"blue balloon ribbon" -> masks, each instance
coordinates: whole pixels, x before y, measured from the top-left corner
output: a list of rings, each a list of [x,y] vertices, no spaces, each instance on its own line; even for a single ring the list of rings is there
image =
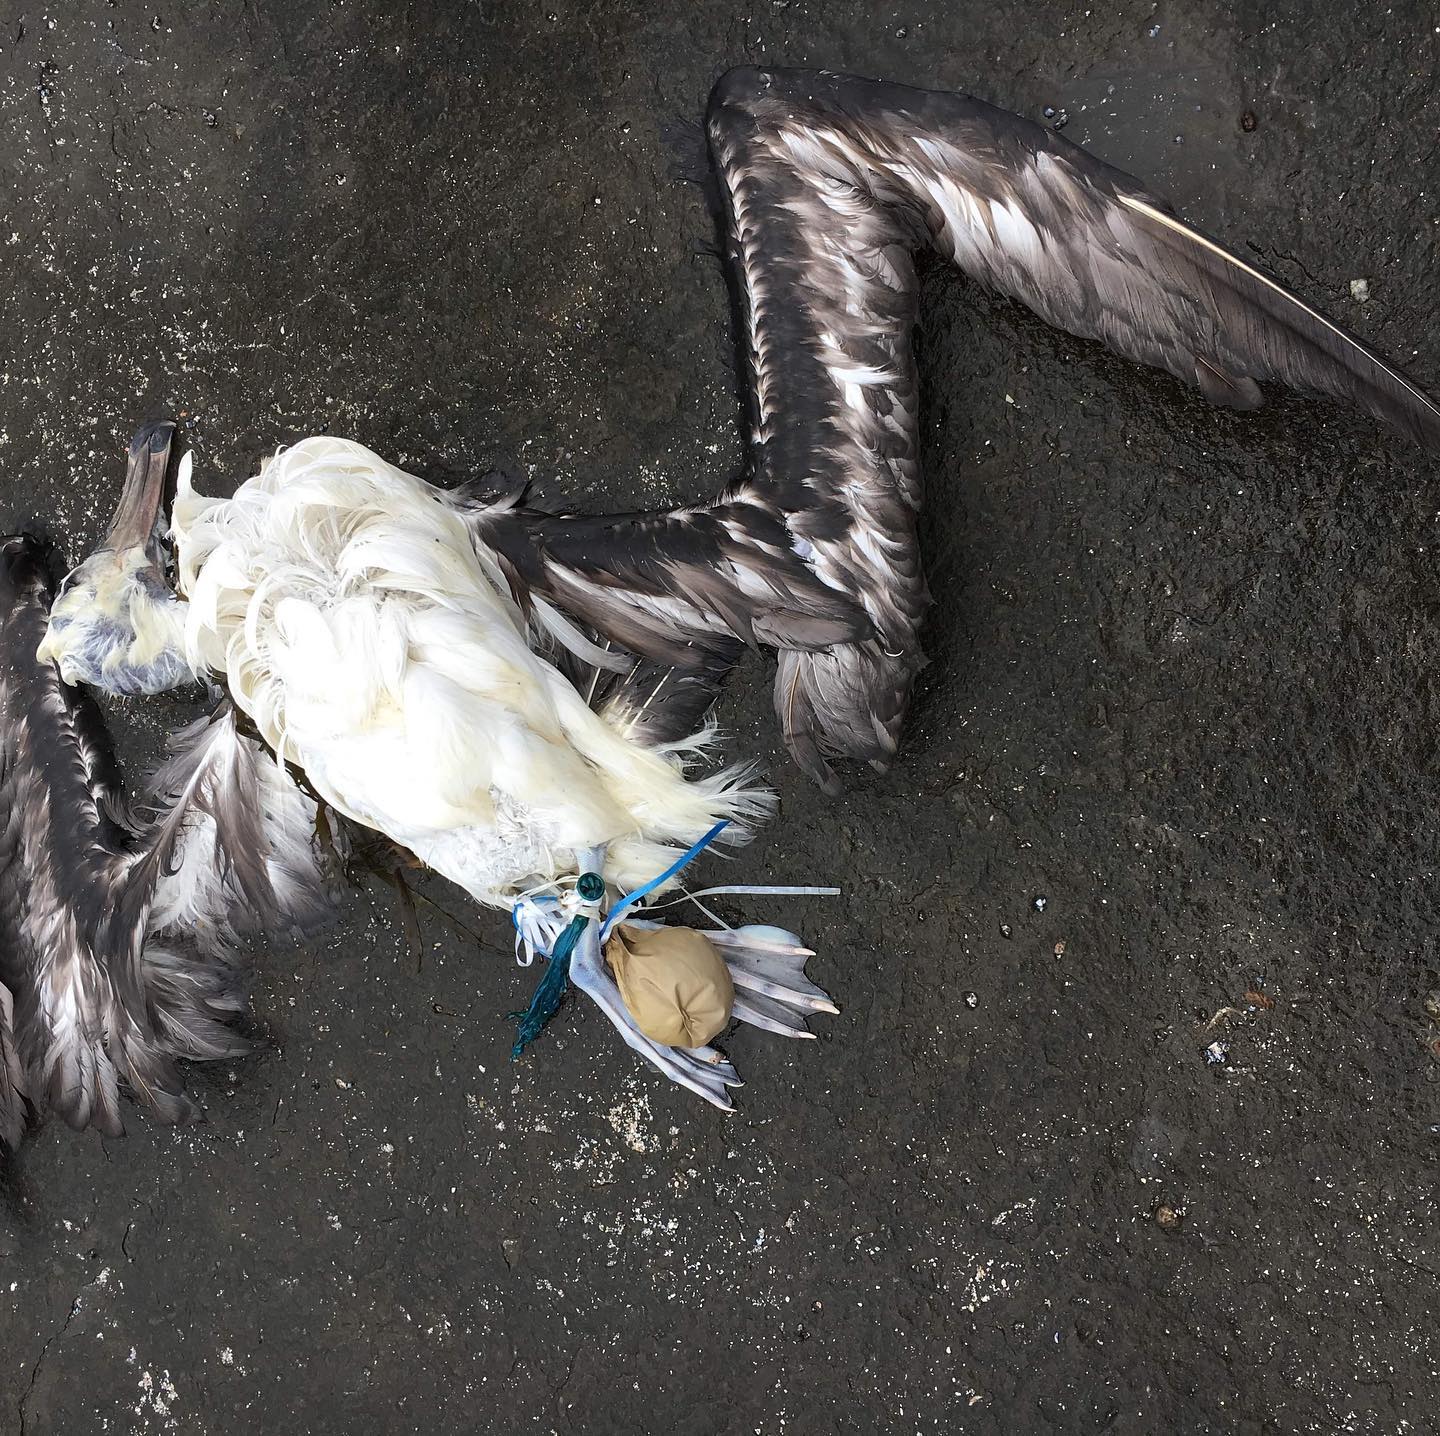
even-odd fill
[[[568,985],[571,958],[575,945],[588,923],[587,916],[577,915],[557,939],[553,952],[548,957],[546,970],[526,1010],[509,1013],[511,1019],[518,1019],[517,1035],[511,1051],[512,1060],[518,1059],[558,1010]]]
[[[518,1021],[517,1037],[512,1049],[512,1060],[519,1057],[558,1010],[568,986],[571,958],[576,944],[591,919],[586,913],[575,916],[556,940],[552,952],[541,952],[547,959],[547,967],[527,1009],[508,1014]],[[638,902],[682,871],[712,843],[728,825],[728,819],[716,824],[666,870],[626,896],[612,909],[600,928],[599,940],[603,943],[616,923]],[[597,874],[585,873],[577,881],[577,892],[588,901],[598,902],[604,894],[603,880]],[[518,913],[512,907],[512,923],[519,929]]]
[[[547,954],[547,968],[526,1010],[508,1014],[518,1020],[517,1038],[512,1048],[512,1060],[519,1058],[558,1010],[568,987],[571,959],[575,946],[591,919],[589,914],[583,912],[576,915],[556,940],[553,950]],[[604,897],[604,880],[599,874],[587,872],[580,875],[576,885],[577,894],[587,903],[598,904]]]
[[[729,820],[722,820],[715,825],[685,853],[663,872],[639,888],[630,893],[612,908],[601,927],[599,940],[604,941],[616,924],[630,908],[682,871],[701,854],[723,831],[729,824]]]

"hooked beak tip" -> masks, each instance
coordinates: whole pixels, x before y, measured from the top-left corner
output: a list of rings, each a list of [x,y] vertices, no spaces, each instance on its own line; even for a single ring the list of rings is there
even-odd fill
[[[149,544],[159,523],[172,444],[177,426],[170,420],[158,420],[143,425],[134,435],[129,446],[126,481],[107,539],[107,547],[118,550]]]
[[[158,456],[169,448],[176,430],[175,422],[168,420],[155,420],[142,425],[135,433],[129,445],[129,454],[132,459],[138,459],[147,452]]]

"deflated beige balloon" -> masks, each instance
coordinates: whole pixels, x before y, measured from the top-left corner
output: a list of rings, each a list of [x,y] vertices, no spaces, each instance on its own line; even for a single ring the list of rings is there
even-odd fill
[[[620,923],[606,941],[604,953],[627,1009],[644,1035],[657,1043],[688,1048],[706,1045],[723,1030],[731,1020],[734,992],[731,976],[715,945],[702,933],[683,927],[642,928]]]

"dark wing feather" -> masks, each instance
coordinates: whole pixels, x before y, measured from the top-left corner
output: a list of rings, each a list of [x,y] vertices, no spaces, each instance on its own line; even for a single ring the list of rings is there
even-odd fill
[[[72,1126],[96,1125],[108,1133],[120,1131],[116,1069],[106,1037],[116,1009],[116,987],[96,936],[111,904],[109,881],[125,838],[108,813],[115,788],[106,774],[97,721],[83,696],[62,683],[53,664],[38,662],[34,656],[45,630],[50,597],[47,557],[38,544],[19,536],[0,540],[0,744],[6,756],[0,787],[0,808],[5,826],[0,864],[0,976],[13,996],[13,1038],[31,1099],[51,1104]],[[129,952],[115,954],[117,969],[124,966]]]
[[[707,655],[700,667],[676,668],[637,659],[627,673],[617,678],[602,679],[592,697],[592,705],[613,728],[643,746],[656,748],[683,743],[704,730],[707,716],[741,648],[733,639],[728,649],[721,648]]]
[[[801,655],[831,669],[830,653],[860,651],[886,662],[884,645],[873,640],[874,624],[856,598],[820,579],[773,506],[746,501],[647,514],[597,517],[541,514],[508,504],[460,502],[474,541],[495,556],[522,605],[538,593],[637,659],[633,668],[605,681],[594,703],[612,724],[651,746],[681,741],[697,732],[743,646],[764,644],[780,649],[782,669]],[[809,698],[801,696],[788,707],[787,742],[804,767],[826,783],[829,771],[807,734],[817,728]]]
[[[17,1146],[26,1128],[29,1106],[27,1095],[28,1083],[16,1041],[13,997],[8,987],[0,982],[0,1150]]]
[[[42,553],[26,538],[0,539],[0,834],[0,979],[9,995],[9,1039],[0,1043],[0,1069],[19,1063],[29,1099],[52,1106],[71,1125],[117,1134],[123,1130],[118,1093],[123,1082],[163,1119],[174,1121],[199,1112],[185,1093],[174,1058],[238,1052],[245,1044],[220,1026],[240,1005],[234,969],[213,954],[197,950],[184,961],[145,947],[152,889],[135,834],[117,823],[119,790],[102,724],[85,695],[61,682],[55,666],[34,657],[46,625],[50,594]],[[13,1132],[13,1104],[3,1125]]]
[[[845,595],[865,612],[871,631],[817,653],[782,651],[775,692],[776,709],[793,757],[827,789],[836,786],[825,755],[855,756],[882,768],[894,752],[914,676],[923,662],[917,635],[930,599],[919,564],[915,527],[920,498],[917,437],[918,391],[911,348],[917,289],[911,251],[919,238],[913,217],[867,186],[865,173],[832,164],[812,139],[818,112],[772,92],[772,76],[738,70],[723,78],[712,95],[706,123],[721,191],[726,255],[738,302],[740,338],[746,364],[750,457],[746,476],[726,500],[766,510],[782,522],[791,547],[827,588]]]
[[[24,1132],[28,1114],[28,1083],[16,1038],[13,993],[8,983],[19,981],[23,974],[16,961],[11,934],[5,930],[5,905],[3,901],[7,875],[16,850],[18,829],[10,813],[0,815],[0,1149],[16,1147]],[[9,755],[3,731],[0,731],[0,798],[8,793]],[[0,688],[0,730],[3,730],[4,698]]]
[[[722,146],[740,140],[739,179],[760,175],[762,189],[774,170],[808,186],[832,217],[815,243],[843,241],[835,220],[850,205],[873,201],[908,225],[912,237],[931,243],[972,277],[1020,301],[1058,328],[1101,341],[1121,354],[1162,368],[1218,397],[1249,409],[1262,400],[1255,381],[1271,381],[1349,401],[1398,427],[1429,448],[1440,448],[1440,406],[1403,373],[1353,334],[1276,281],[1184,221],[1139,182],[1042,126],[972,98],[820,72],[735,70],[719,81],[711,101],[711,134]]]
[[[518,598],[542,595],[629,652],[678,668],[705,668],[716,654],[733,654],[734,641],[806,650],[820,649],[870,633],[864,610],[848,595],[822,583],[800,557],[785,526],[770,508],[743,503],[615,516],[553,515],[506,503],[480,504],[459,500],[474,540],[496,555]]]
[[[792,754],[826,787],[833,785],[828,756],[857,757],[883,769],[895,750],[914,679],[925,661],[918,634],[930,601],[918,556],[918,395],[912,352],[917,286],[911,251],[933,246],[973,278],[1024,303],[1048,321],[1195,384],[1213,401],[1246,410],[1264,402],[1258,381],[1274,381],[1347,399],[1440,448],[1440,410],[1413,382],[1333,321],[1178,218],[1138,183],[1042,127],[970,98],[814,71],[738,69],[717,83],[706,115],[746,364],[750,457],[744,477],[712,507],[602,518],[533,513],[515,491],[454,495],[477,543],[496,558],[522,602],[539,594],[634,655],[700,675],[742,641],[781,649],[774,701]]]
[[[924,661],[917,632],[929,601],[914,544],[919,500],[916,387],[911,348],[916,296],[912,249],[933,246],[971,276],[1027,305],[1052,324],[1174,373],[1220,403],[1251,409],[1263,400],[1258,380],[1318,391],[1353,402],[1433,447],[1440,447],[1440,408],[1409,379],[1340,326],[1178,218],[1138,183],[1038,125],[973,99],[813,71],[739,69],[724,75],[712,94],[706,123],[723,197],[727,249],[747,359],[751,460],[748,476],[726,499],[776,514],[819,580],[861,604],[877,636],[817,651],[783,654],[775,699],[793,753],[818,778],[829,780],[824,754],[860,757],[882,767],[893,750],[914,677]]]
[[[549,654],[613,729],[652,749],[684,744],[703,732],[710,711],[746,640],[766,642],[770,623],[790,622],[797,647],[821,625],[864,623],[863,615],[852,609],[843,620],[828,616],[833,601],[797,560],[791,573],[803,597],[789,597],[775,554],[766,554],[763,536],[767,524],[777,546],[784,546],[784,533],[763,515],[750,528],[699,508],[594,518],[543,513],[524,507],[525,484],[491,472],[443,491],[466,523],[474,543],[496,560],[521,605],[528,608],[538,594],[590,626],[622,663],[602,669],[556,643]],[[722,562],[733,572],[746,571],[770,604],[747,609],[716,577]],[[767,558],[769,578],[757,578]]]

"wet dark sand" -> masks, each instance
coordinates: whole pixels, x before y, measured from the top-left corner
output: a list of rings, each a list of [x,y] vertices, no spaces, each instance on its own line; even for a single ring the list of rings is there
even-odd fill
[[[783,794],[783,814],[727,876],[843,883],[843,899],[771,908],[817,940],[816,974],[845,1007],[808,1045],[742,1032],[728,1044],[749,1083],[727,1119],[638,1066],[597,1012],[574,1004],[518,1066],[505,1020],[534,980],[511,965],[507,927],[431,881],[420,906],[426,946],[418,971],[387,888],[357,889],[347,922],[311,949],[258,952],[254,1058],[193,1076],[211,1121],[177,1134],[136,1117],[122,1142],[45,1126],[0,1178],[0,1431],[38,1433],[1422,1432],[1434,1418],[1440,1259],[1435,1238],[1440,1073],[1424,999],[1436,987],[1437,500],[1431,462],[1363,420],[1294,398],[1237,418],[934,270],[922,330],[933,654],[900,763],[827,802],[782,760],[760,661],[734,682],[721,712],[738,752],[764,755]],[[815,63],[970,91],[1028,114],[1067,112],[1066,134],[1148,178],[1202,223],[1436,384],[1437,26],[1432,6],[960,3],[365,5],[10,4],[0,18],[0,525],[40,525],[77,553],[101,531],[130,427],[165,405],[184,412],[202,487],[228,489],[274,444],[328,428],[426,471],[523,470],[547,494],[612,508],[710,494],[740,458],[726,299],[702,204],[662,138],[737,61]],[[157,702],[114,710],[123,744],[137,763],[185,707]]]

